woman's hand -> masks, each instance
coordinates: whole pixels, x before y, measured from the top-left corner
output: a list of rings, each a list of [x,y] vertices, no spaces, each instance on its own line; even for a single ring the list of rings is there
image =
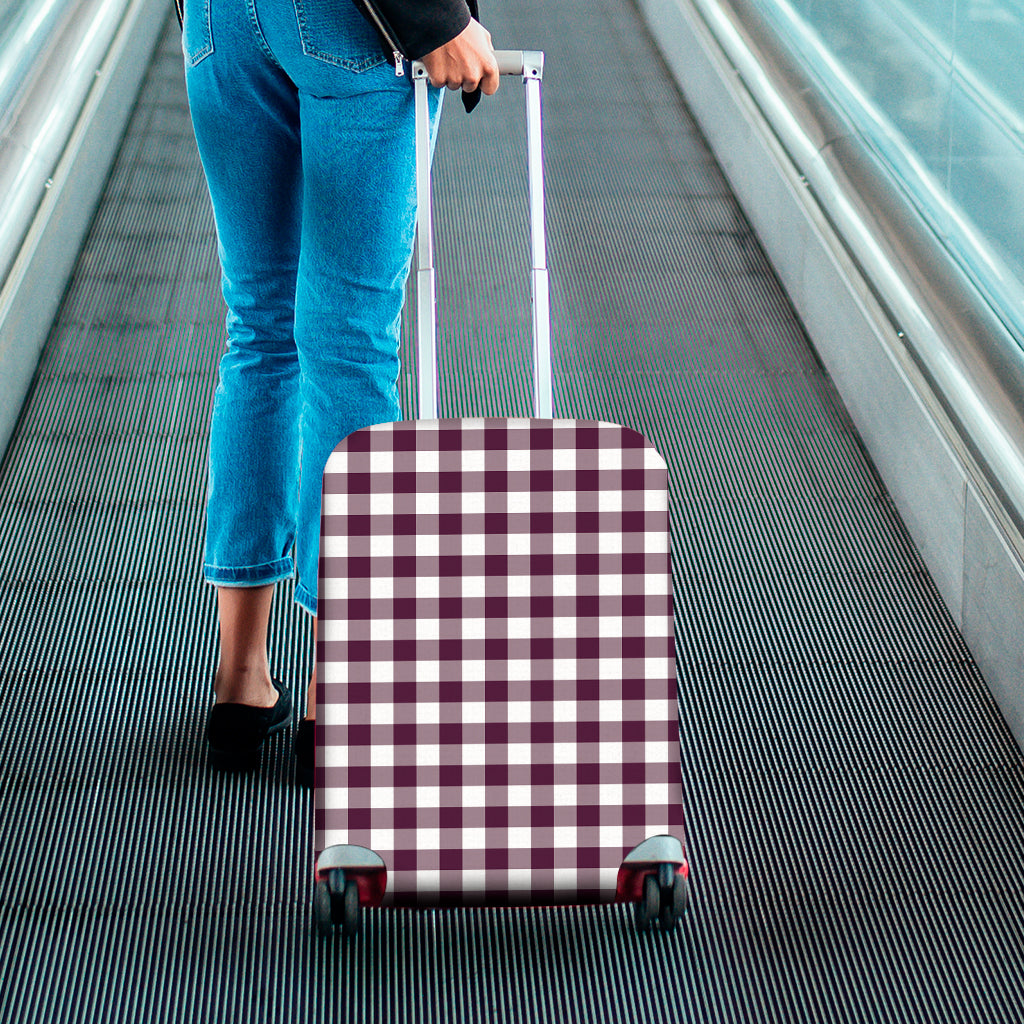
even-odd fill
[[[466,28],[452,40],[424,56],[422,60],[431,83],[437,87],[446,87],[453,90],[462,89],[471,93],[479,86],[484,94],[493,95],[498,88],[500,79],[489,32],[472,18]]]

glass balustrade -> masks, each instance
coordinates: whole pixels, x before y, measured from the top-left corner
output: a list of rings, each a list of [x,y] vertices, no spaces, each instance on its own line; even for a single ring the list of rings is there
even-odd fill
[[[973,282],[1024,350],[1024,41],[1024,2],[1013,0],[844,0],[843,4],[821,0],[750,0],[858,131],[864,142],[881,158],[947,250],[966,269]]]

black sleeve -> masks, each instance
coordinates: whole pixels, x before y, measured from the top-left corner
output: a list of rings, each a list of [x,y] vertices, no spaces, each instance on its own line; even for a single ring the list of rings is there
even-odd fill
[[[470,22],[471,12],[468,0],[376,0],[376,5],[389,23],[398,30],[405,54],[409,59],[417,60],[453,39],[463,31]]]

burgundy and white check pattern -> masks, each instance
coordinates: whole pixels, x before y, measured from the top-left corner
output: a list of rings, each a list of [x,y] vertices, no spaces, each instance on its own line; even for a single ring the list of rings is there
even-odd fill
[[[466,419],[391,423],[357,431],[334,450],[324,474],[320,576],[314,854],[333,844],[365,845],[388,865],[387,903],[588,902],[612,899],[622,857],[646,838],[663,833],[683,837],[665,462],[640,434],[618,425],[570,420]]]

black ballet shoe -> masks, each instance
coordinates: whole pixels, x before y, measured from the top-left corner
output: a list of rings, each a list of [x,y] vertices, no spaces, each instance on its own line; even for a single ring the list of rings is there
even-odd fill
[[[279,680],[271,680],[279,695],[275,704],[270,707],[259,707],[237,703],[217,703],[212,707],[208,718],[207,731],[211,764],[217,769],[232,770],[254,767],[258,763],[260,750],[266,738],[285,727],[292,715],[292,704],[289,692]]]
[[[302,787],[311,788],[314,784],[315,719],[303,719],[299,724],[294,743],[294,748],[296,764],[296,780]]]

